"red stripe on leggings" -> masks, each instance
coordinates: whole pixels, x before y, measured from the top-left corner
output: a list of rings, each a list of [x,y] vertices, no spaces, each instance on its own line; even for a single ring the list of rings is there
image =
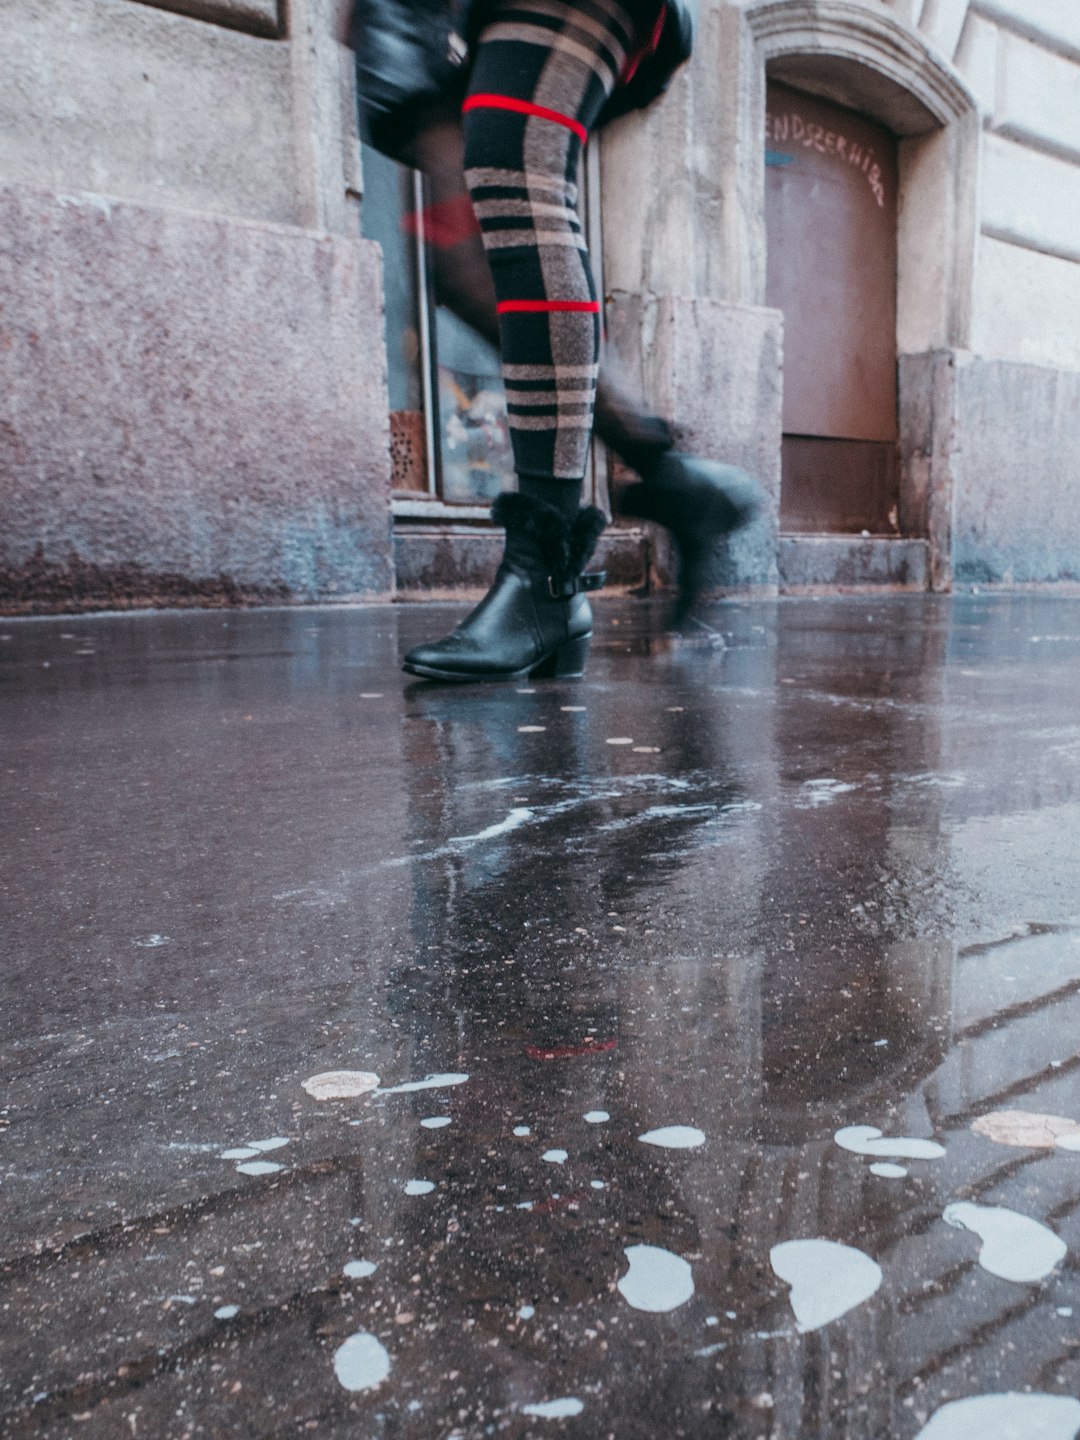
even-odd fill
[[[562,125],[571,130],[585,143],[587,136],[587,128],[578,121],[557,111],[517,98],[493,94],[477,94],[468,97],[463,104],[463,113],[482,108],[500,109],[544,119]]]
[[[559,301],[537,300],[510,300],[497,303],[498,314],[515,313],[537,313],[570,312],[599,313],[600,305],[598,301]]]

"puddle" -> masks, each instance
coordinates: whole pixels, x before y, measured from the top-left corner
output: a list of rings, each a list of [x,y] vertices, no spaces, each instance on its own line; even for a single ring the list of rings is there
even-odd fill
[[[610,1114],[603,1110],[592,1110],[584,1114],[583,1119],[590,1124],[601,1124],[610,1121]]]
[[[916,1159],[927,1160],[943,1158],[946,1153],[944,1147],[937,1142],[910,1137],[884,1137],[881,1129],[866,1125],[844,1127],[836,1132],[834,1138],[836,1144],[849,1152],[882,1159]]]
[[[448,1127],[451,1123],[451,1117],[445,1116],[423,1118],[420,1123],[422,1127],[433,1130]]]
[[[404,1188],[406,1195],[413,1196],[425,1195],[431,1193],[435,1188],[435,1183],[427,1180],[421,1180],[416,1179],[406,1182]]]
[[[686,1303],[694,1293],[694,1283],[690,1264],[681,1257],[665,1249],[648,1245],[624,1246],[624,1253],[629,1263],[629,1270],[617,1283],[618,1290],[632,1308],[651,1313],[666,1313]]]
[[[814,808],[832,803],[840,796],[856,791],[857,786],[851,783],[842,782],[833,778],[821,778],[804,782],[799,795],[793,802],[796,808]]]
[[[1080,1430],[1080,1401],[1068,1396],[1041,1394],[1002,1393],[975,1396],[952,1402],[939,1409],[918,1434],[916,1440],[1020,1440],[1074,1440]]]
[[[283,1169],[282,1165],[274,1162],[257,1160],[239,1164],[236,1167],[238,1173],[254,1176],[261,1176],[279,1172]]]
[[[390,1358],[385,1348],[375,1336],[366,1332],[356,1332],[340,1345],[334,1355],[334,1369],[338,1380],[345,1389],[354,1392],[375,1388],[388,1377],[390,1370]]]
[[[485,841],[506,834],[531,820],[535,814],[530,808],[513,808],[503,821],[498,822],[475,834],[467,836],[451,837],[446,843],[451,846],[457,846]],[[523,733],[543,732],[544,727],[534,726],[517,727]]]
[[[223,1320],[233,1319],[239,1312],[240,1308],[238,1304],[227,1304],[221,1306],[213,1312],[216,1319]]]
[[[880,1266],[862,1251],[830,1240],[815,1238],[785,1242],[771,1248],[770,1258],[775,1274],[791,1286],[790,1301],[799,1332],[805,1333],[817,1330],[865,1302],[880,1288],[883,1276]]]
[[[1018,1283],[1032,1283],[1046,1277],[1066,1255],[1067,1247],[1054,1232],[1036,1220],[1008,1208],[984,1206],[969,1202],[958,1202],[947,1206],[942,1217],[950,1226],[971,1231],[983,1241],[978,1260],[983,1269],[1001,1278]]]
[[[543,1154],[542,1159],[547,1162],[555,1164],[564,1164],[568,1158],[568,1152],[563,1149],[550,1149]]]
[[[379,1084],[379,1077],[371,1072],[341,1070],[321,1073],[302,1082],[302,1088],[315,1099],[321,1101],[325,1100],[354,1098],[376,1090]]]
[[[704,1144],[706,1137],[702,1131],[694,1127],[676,1125],[656,1129],[642,1134],[638,1138],[643,1143],[663,1148],[676,1149],[687,1149],[696,1148]]]
[[[908,1171],[905,1167],[886,1162],[873,1163],[869,1168],[870,1173],[882,1178],[895,1179],[902,1179],[908,1175]]]

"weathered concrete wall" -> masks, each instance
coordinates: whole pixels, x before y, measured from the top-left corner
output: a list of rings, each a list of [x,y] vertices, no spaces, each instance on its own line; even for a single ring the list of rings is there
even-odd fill
[[[987,357],[1080,371],[1080,253],[1080,7],[1074,0],[970,0],[954,58],[976,93],[984,112],[981,201],[981,242],[974,284],[971,350]]]
[[[5,0],[0,57],[0,183],[21,183],[58,192],[91,192],[175,209],[238,216],[340,231],[355,230],[356,212],[346,195],[359,187],[353,78],[348,56],[332,37],[338,0],[292,0],[288,42],[246,33],[172,11],[186,9],[235,21],[277,15],[277,3],[230,0],[160,8],[133,0]]]
[[[64,192],[93,192],[177,209],[241,215],[286,223],[299,223],[297,160],[292,134],[290,47],[124,0],[6,0],[4,21],[5,43],[0,49],[0,180]]]
[[[910,509],[910,526],[932,538],[932,588],[971,584],[1030,584],[1080,581],[1080,507],[1075,503],[1080,474],[1080,373],[985,359],[963,352],[944,351],[902,358],[900,373],[903,459],[909,487],[903,503]]]
[[[1080,582],[1080,373],[965,357],[956,367],[956,444],[953,528],[953,569],[956,583]]]
[[[84,601],[174,597],[179,576],[197,593],[310,599],[351,594],[384,595],[391,591],[388,418],[384,350],[370,341],[382,331],[381,253],[371,242],[254,223],[195,217],[90,197],[64,199],[11,186],[0,191],[0,562],[8,606],[46,593],[51,572],[58,595],[82,585]]]

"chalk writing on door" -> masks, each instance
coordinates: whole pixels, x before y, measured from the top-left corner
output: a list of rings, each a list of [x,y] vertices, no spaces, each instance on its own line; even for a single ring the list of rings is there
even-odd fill
[[[766,119],[766,142],[771,147],[790,144],[833,155],[841,162],[853,167],[865,176],[880,208],[885,208],[885,195],[882,170],[876,159],[873,146],[863,145],[839,131],[828,129],[818,123],[807,121],[795,110],[778,114],[768,113]]]

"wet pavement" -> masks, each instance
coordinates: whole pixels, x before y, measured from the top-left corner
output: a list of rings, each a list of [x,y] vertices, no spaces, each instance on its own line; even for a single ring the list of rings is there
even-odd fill
[[[406,683],[396,657],[460,613],[443,607],[185,613],[0,622],[3,962],[0,974],[0,1435],[24,1437],[322,1436],[425,1440],[495,1436],[1071,1440],[1080,1414],[1080,602],[1032,596],[730,603],[711,612],[727,650],[668,646],[651,603],[606,601],[586,680],[461,689]]]

